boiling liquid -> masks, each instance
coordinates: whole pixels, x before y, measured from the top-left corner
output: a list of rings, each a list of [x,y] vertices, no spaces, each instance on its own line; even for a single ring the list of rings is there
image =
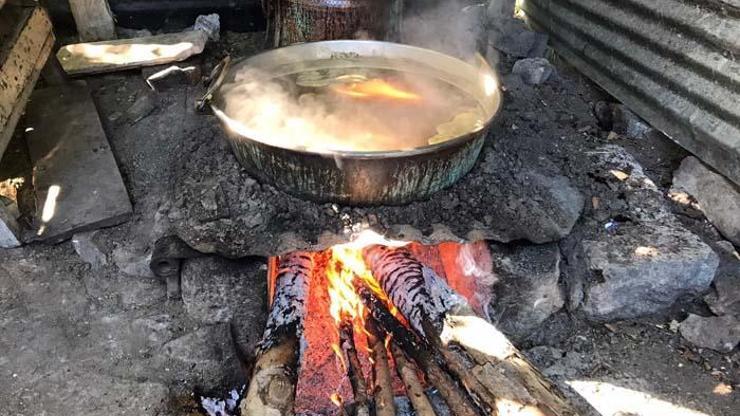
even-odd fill
[[[389,69],[369,69],[361,67],[345,67],[298,72],[268,81],[252,82],[245,76],[223,90],[224,113],[232,120],[231,126],[244,136],[281,147],[319,152],[336,151],[384,151],[407,150],[440,143],[481,129],[485,121],[484,112],[473,98],[454,86],[429,76]]]

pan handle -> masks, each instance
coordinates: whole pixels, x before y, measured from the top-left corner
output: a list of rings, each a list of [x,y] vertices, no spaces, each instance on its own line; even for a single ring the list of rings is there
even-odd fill
[[[214,67],[206,81],[208,84],[208,88],[202,97],[196,101],[196,110],[203,111],[212,99],[214,94],[221,86],[225,78],[231,63],[231,57],[227,55],[216,67]]]

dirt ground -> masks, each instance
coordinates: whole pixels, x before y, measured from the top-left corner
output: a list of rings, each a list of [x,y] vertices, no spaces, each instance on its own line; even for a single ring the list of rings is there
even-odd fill
[[[35,244],[0,253],[0,415],[177,415],[198,413],[197,396],[207,393],[220,395],[247,382],[243,370],[263,329],[265,310],[265,258],[251,257],[234,263],[212,258],[225,268],[210,272],[214,281],[193,279],[193,291],[208,298],[187,302],[166,300],[165,286],[146,267],[153,241],[171,231],[167,216],[178,196],[173,194],[185,160],[201,146],[214,146],[229,155],[224,138],[212,117],[196,113],[192,108],[203,87],[185,86],[158,94],[150,92],[139,70],[88,78],[102,121],[134,205],[134,220],[99,232],[89,238],[104,256],[106,263],[93,268],[79,257],[70,241],[54,246]],[[723,354],[691,346],[678,334],[672,321],[680,321],[689,313],[707,310],[701,299],[688,299],[650,320],[597,324],[586,322],[578,312],[559,311],[519,345],[545,373],[564,386],[587,414],[619,415],[698,414],[726,416],[740,415],[740,351]],[[662,191],[670,186],[672,174],[686,153],[660,134],[641,139],[615,138],[599,128],[591,110],[596,102],[610,98],[599,88],[555,58],[559,76],[538,87],[511,85],[511,62],[501,63],[506,90],[504,109],[491,134],[490,151],[502,153],[519,165],[546,167],[567,176],[589,202],[594,192],[605,192],[587,169],[584,155],[606,144],[618,144],[631,152]],[[242,57],[260,51],[264,34],[225,34],[220,42],[192,61],[207,71],[226,53]],[[701,216],[678,214],[680,221],[712,246],[722,238]],[[571,238],[584,238],[594,226],[610,219],[610,214],[586,208]],[[636,403],[642,398],[652,407],[646,413],[633,410],[624,402]],[[229,280],[218,270],[240,270],[242,281]],[[5,159],[0,167],[7,177],[10,163]],[[218,320],[208,315],[214,310],[225,311]],[[586,400],[596,405],[598,413],[587,407]],[[604,199],[607,204],[620,198],[615,195]],[[587,400],[574,393],[580,390]]]

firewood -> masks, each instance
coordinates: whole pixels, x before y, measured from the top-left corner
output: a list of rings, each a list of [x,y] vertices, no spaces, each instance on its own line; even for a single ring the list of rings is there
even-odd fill
[[[351,319],[344,319],[339,323],[340,345],[346,356],[347,370],[354,396],[355,412],[356,416],[370,416],[369,403],[367,392],[367,385],[357,353],[354,342],[354,337],[353,324]]]
[[[443,356],[448,367],[463,384],[470,394],[484,404],[489,415],[529,415],[568,416],[577,414],[558,389],[530,364],[502,333],[487,321],[475,315],[465,299],[455,293],[430,269],[423,266],[407,249],[373,246],[365,248],[363,254],[376,279],[415,331]]]
[[[313,262],[312,254],[297,252],[281,257],[279,269],[275,283],[275,294],[265,330],[257,352],[258,356],[247,393],[240,406],[242,415],[293,415],[293,406],[297,378],[299,354],[299,341],[302,332],[305,313],[305,305]]]
[[[367,330],[368,340],[368,344],[371,349],[371,353],[373,364],[373,387],[376,416],[395,416],[396,412],[394,401],[394,394],[392,386],[392,380],[385,340],[385,332],[380,329],[375,321],[372,317],[367,317],[365,326]]]
[[[435,416],[435,412],[430,402],[425,393],[418,376],[416,368],[412,363],[408,361],[399,347],[392,342],[390,347],[399,377],[402,379],[408,397],[417,416]]]
[[[431,349],[424,341],[419,339],[392,315],[385,303],[375,296],[367,284],[359,279],[355,279],[354,283],[356,291],[362,300],[365,306],[381,328],[392,335],[395,342],[424,372],[429,380],[439,391],[448,406],[456,416],[479,416],[475,405],[454,379],[443,369],[438,361],[433,355]]]

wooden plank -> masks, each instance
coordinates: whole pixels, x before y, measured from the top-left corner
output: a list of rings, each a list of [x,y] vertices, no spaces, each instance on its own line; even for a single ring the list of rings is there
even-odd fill
[[[51,87],[35,91],[28,106],[26,139],[33,164],[33,178],[38,206],[36,239],[52,243],[56,243],[71,237],[74,233],[119,224],[129,219],[132,213],[131,203],[88,87],[84,81],[76,81],[66,85]]]
[[[109,40],[117,38],[115,30],[115,26],[112,13],[107,0],[69,0],[70,7],[76,24],[80,40],[86,42]]]
[[[197,30],[178,33],[166,34],[148,37],[101,42],[84,43],[65,46],[58,51],[57,56],[64,70],[70,75],[77,75],[110,72],[169,63],[184,60],[193,55],[200,54],[204,49],[209,36],[203,31]]]
[[[16,125],[25,108],[25,104],[33,89],[38,78],[39,74],[51,52],[55,40],[52,30],[51,23],[45,11],[40,8],[17,8],[13,6],[6,6],[0,15],[5,17],[7,12],[12,11],[14,17],[27,16],[26,20],[19,21],[11,27],[5,26],[4,32],[0,28],[0,33],[5,33],[4,44],[0,45],[0,158],[13,134]]]

